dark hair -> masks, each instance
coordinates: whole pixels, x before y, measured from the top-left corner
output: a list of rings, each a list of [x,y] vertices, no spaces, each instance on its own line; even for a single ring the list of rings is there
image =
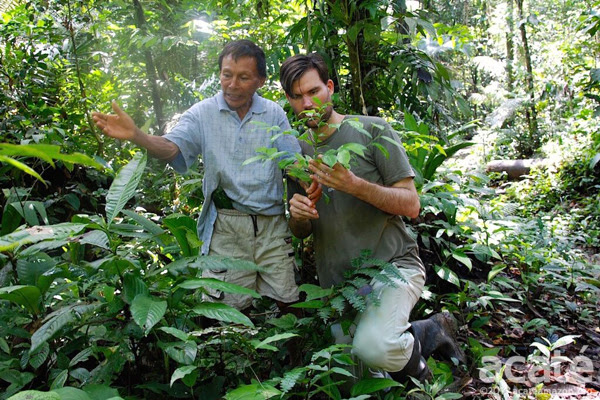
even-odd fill
[[[241,57],[253,57],[256,61],[257,71],[260,77],[266,78],[266,66],[265,55],[262,49],[250,40],[243,39],[230,42],[224,47],[218,59],[219,71],[222,69],[222,60],[230,54],[236,62]]]
[[[315,69],[323,83],[327,83],[329,79],[329,74],[327,65],[321,55],[317,53],[312,53],[305,55],[296,55],[285,60],[280,69],[280,82],[286,94],[291,95],[293,83],[301,78],[303,74],[312,69]]]

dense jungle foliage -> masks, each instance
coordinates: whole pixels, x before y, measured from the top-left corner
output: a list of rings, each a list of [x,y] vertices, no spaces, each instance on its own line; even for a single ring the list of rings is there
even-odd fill
[[[600,363],[600,122],[600,2],[589,0],[292,0],[145,0],[0,0],[0,181],[2,188],[0,239],[0,399],[325,399],[344,399],[451,398],[544,399],[559,395],[598,396]],[[425,293],[413,311],[416,320],[446,309],[459,320],[459,339],[469,359],[466,366],[429,358],[434,382],[407,386],[365,374],[343,345],[333,345],[328,327],[335,321],[350,322],[366,300],[357,290],[367,281],[370,271],[360,269],[344,286],[325,291],[317,286],[309,241],[295,241],[303,299],[295,313],[282,314],[270,300],[257,297],[251,312],[244,314],[224,305],[202,302],[202,292],[220,283],[200,278],[202,268],[257,268],[236,260],[200,256],[195,220],[203,204],[202,163],[182,177],[129,144],[105,138],[91,121],[91,111],[107,111],[115,99],[145,131],[160,135],[190,106],[218,91],[217,56],[226,41],[251,38],[267,52],[268,79],[260,93],[289,109],[278,83],[279,64],[290,55],[306,51],[322,52],[333,71],[338,112],[383,116],[398,130],[416,173],[422,208],[421,216],[409,223],[429,272]],[[488,161],[534,159],[536,163],[518,180],[509,180],[506,173],[486,171]],[[241,293],[234,285],[220,285],[219,289]]]

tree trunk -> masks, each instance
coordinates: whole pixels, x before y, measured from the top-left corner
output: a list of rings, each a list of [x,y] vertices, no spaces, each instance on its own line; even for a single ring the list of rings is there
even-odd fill
[[[149,49],[144,49],[144,55],[146,63],[146,70],[148,78],[150,82],[154,110],[157,122],[159,135],[163,135],[166,124],[166,121],[163,114],[163,108],[158,89],[157,80],[157,74],[152,55]],[[145,23],[146,23],[142,6],[139,0],[133,0],[135,11],[135,19],[137,28],[141,30],[145,30]]]
[[[530,144],[523,149],[523,155],[530,156],[540,145],[537,126],[537,114],[535,108],[535,96],[534,89],[533,72],[531,62],[531,56],[527,38],[526,25],[524,22],[521,22],[520,27],[521,38],[523,45],[524,56],[527,73],[526,83],[530,101],[531,104],[526,109],[526,117],[529,130]],[[518,10],[519,20],[524,21],[523,0],[516,0]]]
[[[514,5],[513,0],[508,0],[508,4],[506,20],[507,23],[508,31],[506,34],[506,61],[507,83],[507,89],[511,94],[514,89],[514,71],[513,67],[514,59],[514,19],[513,15],[514,9]]]

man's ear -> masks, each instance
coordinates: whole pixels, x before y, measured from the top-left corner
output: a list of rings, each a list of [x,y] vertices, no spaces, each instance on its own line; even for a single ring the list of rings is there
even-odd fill
[[[330,78],[327,82],[327,87],[330,95],[332,95],[334,92],[334,84],[332,80]]]

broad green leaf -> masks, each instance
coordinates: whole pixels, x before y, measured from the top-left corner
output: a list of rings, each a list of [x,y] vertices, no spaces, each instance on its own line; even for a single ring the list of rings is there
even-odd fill
[[[109,243],[109,239],[106,232],[99,230],[94,230],[87,232],[78,239],[81,244],[89,244],[105,249],[109,250],[110,248]]]
[[[17,202],[11,203],[7,205],[13,208],[17,211],[19,215],[25,219],[26,223],[32,226],[40,225],[40,222],[38,218],[38,214],[42,219],[43,223],[47,225],[49,223],[45,207],[43,203],[38,201],[26,201],[24,202]]]
[[[10,348],[6,340],[5,339],[0,337],[0,349],[6,353],[9,354],[10,352]]]
[[[94,353],[94,349],[92,347],[88,347],[82,350],[72,358],[71,359],[69,363],[69,367],[72,367],[78,364],[78,363],[87,361]]]
[[[81,231],[85,228],[85,224],[69,223],[63,223],[59,224],[46,226],[36,226],[16,231],[4,236],[0,237],[0,252],[10,251],[19,246],[32,243],[36,243],[47,239],[58,240],[66,238]]]
[[[137,152],[134,156],[131,161],[120,170],[111,185],[106,198],[106,208],[105,206],[107,224],[110,226],[115,218],[134,194],[145,168],[147,158],[145,154]]]
[[[74,164],[79,164],[87,166],[91,166],[98,169],[102,169],[103,166],[85,154],[79,153],[65,154],[61,152],[61,146],[44,144],[35,144],[17,145],[5,143],[0,143],[0,155],[11,156],[31,157],[40,158],[54,167],[53,160],[62,161]]]
[[[552,350],[559,348],[572,343],[576,341],[574,340],[582,336],[580,335],[568,335],[560,338],[552,344]]]
[[[89,396],[93,400],[110,400],[110,399],[114,400],[121,399],[118,390],[110,387],[106,385],[96,384],[92,384],[81,387]]]
[[[316,299],[320,299],[328,296],[332,294],[333,289],[331,288],[324,289],[319,286],[311,284],[304,284],[299,287],[299,290],[306,293],[306,301],[310,301]]]
[[[259,349],[263,348],[270,343],[277,341],[288,339],[292,337],[294,337],[299,336],[299,335],[291,333],[284,333],[280,334],[277,334],[269,337],[261,341],[262,342],[253,343],[253,345],[255,349]]]
[[[543,344],[537,342],[533,342],[530,346],[532,346],[538,348],[542,354],[549,358],[551,353],[550,352],[550,348],[547,346]]]
[[[50,388],[52,390],[60,388],[62,388],[65,384],[68,378],[68,369],[65,369],[60,372],[52,382]]]
[[[50,352],[50,345],[46,342],[41,345],[36,351],[29,355],[29,364],[35,369],[39,368],[46,360]]]
[[[15,286],[11,286],[0,288],[0,299],[7,300],[23,306],[30,312],[33,314],[40,314],[40,305],[42,297],[40,289],[35,286],[17,285]]]
[[[342,165],[347,168],[349,168],[349,164],[351,157],[350,152],[346,150],[342,150],[338,152],[337,157],[337,162],[338,162]]]
[[[45,293],[54,279],[50,276],[43,275],[57,265],[57,262],[50,256],[44,253],[39,253],[34,256],[17,260],[17,272],[19,279],[19,283],[25,285],[37,286],[40,290],[41,293]]]
[[[92,400],[86,392],[80,389],[73,387],[61,387],[63,388],[54,389],[53,392],[59,395],[61,400]]]
[[[236,323],[251,327],[255,326],[249,318],[238,310],[230,306],[220,303],[202,302],[192,309],[194,313],[200,315],[213,319],[225,322]]]
[[[436,399],[445,400],[451,400],[464,398],[462,394],[449,392],[448,393],[444,393],[436,397]]]
[[[159,342],[159,347],[177,363],[180,364],[189,365],[193,364],[196,359],[198,348],[197,344],[192,339],[187,341],[177,342],[173,342],[167,343]]]
[[[593,170],[600,160],[600,153],[598,153],[591,159],[589,167]]]
[[[506,265],[502,264],[498,265],[496,265],[492,268],[488,274],[488,276],[487,281],[490,282],[501,272],[505,269],[506,269]]]
[[[156,236],[157,236],[162,234],[166,232],[158,225],[149,219],[133,211],[129,210],[123,210],[122,213],[126,215],[135,221],[139,224],[148,232]]]
[[[405,129],[409,130],[410,131],[418,132],[418,125],[414,117],[409,111],[405,111],[404,114],[404,121]]]
[[[47,186],[46,181],[34,170],[25,164],[21,162],[10,157],[5,156],[0,154],[0,163],[5,163],[9,164],[26,173],[34,177],[43,183]]]
[[[60,248],[66,245],[71,240],[67,239],[61,239],[59,240],[46,240],[32,245],[26,248],[18,253],[22,256],[29,256],[40,252],[44,252],[48,250],[52,250]]]
[[[190,365],[188,366],[184,366],[177,368],[171,376],[170,385],[172,388],[173,383],[177,380],[182,378],[196,370],[198,368],[195,366]]]
[[[453,271],[446,267],[436,266],[435,265],[434,268],[437,274],[440,278],[445,280],[459,287],[460,287],[460,280],[458,276]]]
[[[143,280],[136,276],[132,274],[126,274],[123,279],[123,294],[125,302],[131,304],[135,298],[139,295],[148,295],[149,291],[147,286]]]
[[[134,298],[131,307],[131,315],[135,322],[143,329],[146,336],[149,333],[153,326],[157,324],[163,317],[167,308],[167,301],[156,301],[148,295],[140,294]]]
[[[98,303],[92,304],[77,304],[64,307],[48,315],[44,320],[44,324],[34,332],[31,338],[31,343],[30,354],[36,351],[38,347],[50,339],[60,331],[63,327],[67,326],[72,329],[76,328],[76,322],[80,319],[82,315],[96,310],[102,305]]]
[[[225,400],[265,400],[282,394],[282,392],[270,385],[266,383],[256,383],[249,385],[241,386],[229,392],[225,396]]]
[[[255,291],[251,289],[227,282],[221,281],[217,279],[211,278],[198,278],[194,279],[186,280],[177,286],[184,289],[188,289],[209,288],[217,290],[228,293],[247,295],[249,295],[256,299],[262,297]]]
[[[183,332],[183,331],[173,327],[161,327],[157,329],[171,335],[183,341],[187,341],[190,337],[191,336],[187,333]]]
[[[90,373],[86,368],[80,367],[74,369],[70,371],[69,375],[76,380],[82,383],[87,382],[89,379],[91,374]]]
[[[324,302],[321,300],[312,300],[310,301],[300,302],[292,304],[291,307],[296,308],[297,308],[318,309],[324,307]]]
[[[28,390],[16,394],[7,399],[10,400],[62,400],[59,394],[52,392],[44,392],[32,390]]]
[[[199,250],[195,243],[190,242],[188,233],[190,233],[197,236],[197,223],[195,220],[188,216],[180,214],[172,214],[164,219],[163,223],[175,237],[182,251],[184,257],[188,257],[197,255]]]
[[[392,387],[400,386],[400,384],[392,379],[382,378],[365,378],[356,383],[351,389],[351,396],[357,396],[365,394],[369,394],[374,392]]]
[[[457,249],[456,249],[452,251],[452,257],[461,263],[467,266],[467,267],[470,271],[472,268],[472,262],[468,256],[467,257],[463,250]]]

